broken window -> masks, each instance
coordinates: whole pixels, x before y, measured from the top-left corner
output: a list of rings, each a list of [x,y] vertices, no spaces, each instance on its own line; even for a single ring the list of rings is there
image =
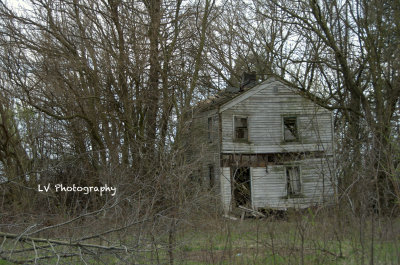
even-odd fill
[[[298,132],[297,121],[297,117],[283,117],[283,121],[284,137],[284,141],[289,142],[298,140]]]
[[[212,133],[213,129],[213,121],[212,117],[209,117],[208,120],[208,142],[211,143],[213,142],[213,137]]]
[[[239,117],[235,116],[234,119],[234,139],[237,140],[248,140],[248,121],[247,117]]]
[[[213,165],[209,165],[209,169],[208,167],[209,171],[208,173],[209,177],[209,184],[210,188],[213,188],[215,184],[215,180],[214,167]]]
[[[300,170],[299,166],[289,166],[291,167],[286,167],[287,188],[287,196],[289,197],[295,195],[300,195],[301,193],[301,185],[300,174]]]

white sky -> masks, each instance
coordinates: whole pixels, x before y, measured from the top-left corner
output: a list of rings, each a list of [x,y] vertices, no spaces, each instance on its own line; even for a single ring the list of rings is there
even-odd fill
[[[11,8],[15,11],[21,11],[25,9],[29,9],[30,7],[30,1],[26,0],[4,0],[5,5]]]

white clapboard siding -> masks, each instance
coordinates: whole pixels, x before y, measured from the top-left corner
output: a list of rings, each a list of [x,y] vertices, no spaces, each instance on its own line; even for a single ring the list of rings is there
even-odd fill
[[[273,205],[277,203],[281,197],[285,196],[285,180],[282,175],[271,167],[268,168],[268,174],[265,167],[256,167],[251,169],[252,175],[252,205],[254,208],[263,207],[267,207]]]
[[[252,203],[254,208],[276,208],[280,209],[287,208],[299,208],[308,207],[322,202],[323,199],[328,200],[332,198],[334,193],[334,186],[335,180],[331,179],[332,173],[332,162],[325,159],[308,159],[287,164],[300,166],[302,190],[303,198],[299,198],[287,199],[285,165],[279,165],[269,166],[268,170],[264,167],[255,167],[251,168],[252,177]]]
[[[332,117],[331,112],[318,106],[311,101],[297,94],[279,82],[275,82],[263,84],[260,88],[254,88],[256,92],[247,95],[248,97],[240,101],[240,95],[236,101],[236,105],[231,102],[220,108],[222,123],[222,152],[227,153],[233,152],[238,153],[260,153],[283,152],[312,151],[320,151],[324,150],[328,153],[332,153]],[[295,142],[284,142],[283,137],[283,117],[292,115],[297,116],[297,120],[299,135],[299,141]],[[233,139],[234,132],[233,121],[235,115],[248,117],[249,142],[235,142]],[[278,91],[274,93],[274,86],[278,86]]]
[[[225,212],[229,211],[230,210],[231,200],[231,185],[230,172],[230,168],[228,167],[221,167],[220,174],[220,178],[221,194],[222,204]]]

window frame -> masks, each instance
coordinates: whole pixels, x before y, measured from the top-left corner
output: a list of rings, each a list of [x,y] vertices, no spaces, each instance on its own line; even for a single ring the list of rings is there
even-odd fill
[[[284,143],[288,143],[299,142],[300,138],[299,131],[299,122],[298,115],[294,114],[292,115],[286,115],[282,116],[282,138]],[[287,131],[285,124],[285,119],[292,119],[295,118],[295,124],[296,132],[295,139],[286,139],[285,134],[286,129]]]
[[[249,142],[249,134],[250,136],[249,129],[249,116],[243,115],[233,115],[233,137],[232,137],[234,142]],[[246,119],[246,125],[247,133],[247,137],[243,138],[237,138],[236,135],[236,118],[241,119]]]
[[[284,166],[285,182],[286,196],[288,199],[291,198],[295,198],[304,197],[303,192],[302,172],[301,166],[297,164],[292,164],[290,165],[286,165]],[[292,168],[298,168],[298,183],[300,187],[298,192],[292,193],[290,190],[290,186],[292,182],[288,173],[288,170]]]

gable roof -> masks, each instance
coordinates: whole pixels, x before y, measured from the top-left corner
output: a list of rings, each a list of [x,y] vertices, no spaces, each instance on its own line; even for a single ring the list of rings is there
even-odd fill
[[[246,99],[262,90],[266,88],[266,86],[272,83],[278,81],[274,78],[270,78],[249,89],[245,91],[228,101],[221,105],[220,104],[219,112],[222,112],[241,102]]]
[[[214,97],[210,97],[198,103],[195,110],[201,112],[218,109],[219,112],[222,112],[241,102],[246,99],[264,89],[269,85],[273,83],[284,85],[288,89],[306,99],[310,100],[315,104],[327,110],[332,111],[332,108],[327,107],[326,102],[322,99],[314,95],[303,93],[300,91],[293,90],[294,86],[290,83],[278,77],[269,77],[267,80],[252,84],[254,85],[243,90],[238,90],[238,92],[233,92],[233,90],[228,88],[217,93]]]
[[[221,112],[242,101],[255,94],[266,87],[264,86],[278,80],[272,77],[264,81],[253,84],[253,86],[247,88],[240,91],[236,92],[228,88],[221,91],[214,96],[206,99],[198,103],[196,107],[195,107],[198,111],[202,112],[219,108]]]

